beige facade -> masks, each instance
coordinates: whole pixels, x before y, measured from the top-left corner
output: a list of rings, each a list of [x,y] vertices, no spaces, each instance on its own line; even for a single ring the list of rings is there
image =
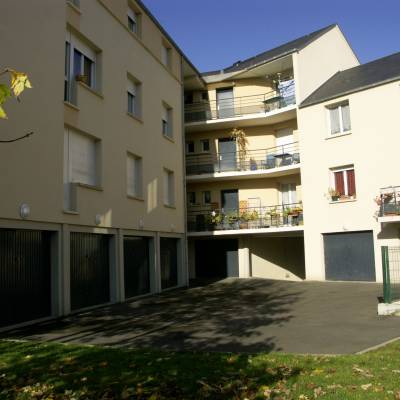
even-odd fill
[[[320,280],[325,279],[325,264],[323,246],[323,235],[330,233],[363,232],[368,231],[372,233],[374,238],[375,272],[377,281],[382,281],[381,245],[399,246],[400,242],[398,222],[382,223],[378,221],[379,208],[373,199],[379,195],[380,188],[398,185],[397,157],[396,150],[397,133],[400,128],[400,121],[398,117],[397,108],[400,98],[399,83],[397,81],[347,95],[301,109],[299,115],[299,134],[301,138],[301,151],[303,155],[301,174],[303,190],[304,211],[307,222],[304,227],[307,279]],[[345,199],[332,202],[328,194],[328,188],[332,186],[331,175],[332,169],[349,165],[354,166],[356,191],[356,196],[352,199]],[[351,130],[343,134],[331,135],[329,129],[328,106],[349,102]]]
[[[9,102],[6,107],[9,119],[0,123],[1,139],[13,138],[33,130],[31,138],[0,147],[0,156],[3,173],[0,182],[1,195],[0,227],[4,233],[7,229],[47,230],[54,233],[55,247],[52,251],[52,275],[56,282],[51,288],[53,298],[51,316],[68,314],[71,309],[69,232],[84,232],[110,235],[110,302],[121,301],[128,297],[124,292],[124,237],[132,236],[149,238],[150,292],[161,292],[165,257],[159,238],[175,238],[177,245],[177,276],[175,286],[187,285],[185,232],[184,145],[182,115],[183,76],[197,75],[192,66],[140,2],[123,0],[113,1],[100,0],[75,2],[62,0],[33,2],[1,1],[0,8],[1,44],[3,65],[28,73],[34,88],[24,94],[21,104]],[[22,218],[20,206],[24,204],[29,211]],[[127,99],[128,91],[133,92],[134,98]],[[128,15],[135,19],[134,23],[128,20]],[[133,109],[128,102],[136,102]]]
[[[188,101],[185,108],[186,126],[186,156],[189,241],[189,265],[190,277],[202,275],[200,264],[213,265],[214,273],[222,273],[213,263],[219,256],[214,253],[226,245],[226,259],[232,256],[231,246],[237,249],[238,269],[227,267],[243,278],[251,276],[277,279],[298,280],[308,278],[308,268],[304,254],[304,240],[303,231],[307,231],[307,214],[302,211],[307,199],[302,179],[304,158],[302,141],[306,131],[298,128],[298,106],[307,96],[338,71],[357,65],[358,60],[338,26],[332,26],[301,45],[297,51],[285,52],[281,56],[251,65],[245,60],[243,69],[240,62],[225,70],[203,75],[208,86],[194,90],[186,89]],[[239,144],[228,146],[234,157],[226,153],[226,143],[234,128],[244,129],[247,141],[246,155],[242,157]],[[237,213],[224,209],[224,198],[226,191],[229,198],[236,196]],[[207,262],[201,254],[208,239],[212,258]],[[313,155],[307,154],[308,160],[313,160]],[[204,140],[208,145],[204,151]],[[223,238],[232,242],[224,242]]]

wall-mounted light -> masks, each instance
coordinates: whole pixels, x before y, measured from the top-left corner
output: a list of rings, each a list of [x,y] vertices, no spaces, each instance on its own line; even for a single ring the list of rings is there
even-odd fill
[[[172,223],[170,227],[172,232],[173,231],[175,230],[175,225],[173,224]]]
[[[142,229],[144,228],[144,222],[141,218],[139,221],[139,228]]]
[[[97,214],[95,217],[95,223],[96,225],[100,225],[101,223],[101,215]]]
[[[26,219],[30,214],[30,208],[28,204],[23,203],[23,204],[20,205],[20,214],[21,218]]]

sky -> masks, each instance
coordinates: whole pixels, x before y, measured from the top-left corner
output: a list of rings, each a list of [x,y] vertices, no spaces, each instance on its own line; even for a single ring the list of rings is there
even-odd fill
[[[225,68],[237,61],[245,59],[333,23],[338,23],[362,63],[400,51],[400,0],[288,0],[284,1],[258,0],[142,0],[167,31],[186,55],[201,72]]]

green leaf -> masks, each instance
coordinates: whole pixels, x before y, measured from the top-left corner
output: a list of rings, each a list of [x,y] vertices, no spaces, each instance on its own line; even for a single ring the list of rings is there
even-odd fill
[[[4,84],[0,84],[0,105],[4,103],[7,98],[11,96],[11,92],[9,87],[8,86]]]
[[[32,86],[26,74],[14,71],[12,71],[11,74],[11,89],[13,90],[14,94],[15,97],[19,97],[19,96],[25,89],[26,88],[32,88]]]
[[[7,119],[7,116],[4,110],[1,106],[0,104],[0,119]]]

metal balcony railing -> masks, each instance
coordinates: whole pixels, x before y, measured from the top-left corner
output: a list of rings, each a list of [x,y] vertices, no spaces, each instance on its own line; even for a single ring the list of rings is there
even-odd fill
[[[303,225],[303,211],[301,202],[292,204],[270,206],[247,207],[236,209],[225,209],[199,208],[194,207],[188,210],[188,232],[199,232],[229,230],[273,228]]]
[[[220,153],[212,154],[198,154],[186,156],[186,175],[192,175],[211,174],[216,172],[249,171],[265,170],[275,168],[287,166],[300,163],[300,159],[299,146],[298,141],[285,145],[264,149],[248,150],[245,152],[239,150],[235,152]]]
[[[266,113],[292,105],[296,103],[294,87],[294,83],[290,86],[285,88],[285,94],[278,91],[271,91],[267,93],[259,95],[253,95],[220,100],[215,100],[185,105],[185,122],[188,123],[200,122],[210,120],[214,120],[239,117],[251,114]]]
[[[400,186],[391,186],[393,187],[388,187],[380,189],[380,194],[376,200],[377,204],[380,206],[379,215],[380,216],[400,215]]]

